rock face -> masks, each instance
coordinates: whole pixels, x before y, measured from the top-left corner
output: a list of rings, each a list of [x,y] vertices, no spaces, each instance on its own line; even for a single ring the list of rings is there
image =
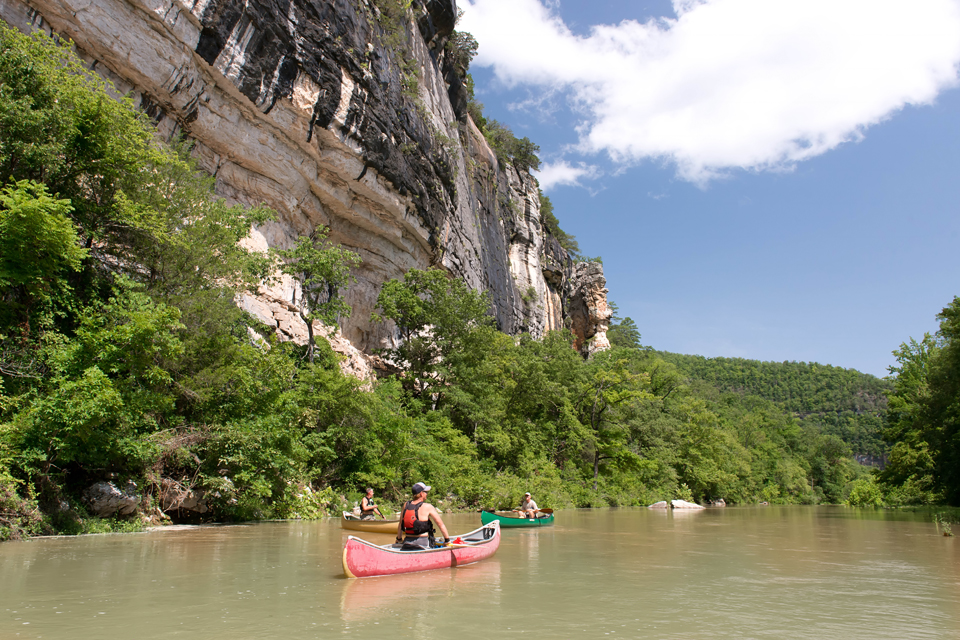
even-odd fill
[[[279,219],[251,232],[252,246],[286,248],[319,225],[329,226],[331,239],[359,253],[363,261],[345,298],[355,311],[341,328],[341,337],[364,352],[394,341],[394,327],[369,321],[382,283],[413,268],[441,267],[476,289],[488,291],[499,327],[509,333],[529,332],[536,337],[568,324],[578,337],[577,347],[586,355],[608,346],[605,335],[608,313],[601,265],[574,262],[541,225],[537,183],[529,173],[500,162],[468,115],[466,92],[445,45],[455,25],[456,0],[413,0],[411,21],[401,17],[396,0],[0,0],[0,18],[23,30],[40,29],[72,38],[80,54],[122,93],[132,95],[167,137],[181,133],[194,141],[198,162],[216,178],[217,192],[233,203],[266,204],[279,212]],[[300,340],[306,329],[287,303],[297,292],[289,279],[241,303],[287,339]]]

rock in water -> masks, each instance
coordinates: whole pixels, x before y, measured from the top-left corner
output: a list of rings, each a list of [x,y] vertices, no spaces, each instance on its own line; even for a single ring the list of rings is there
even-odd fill
[[[701,505],[683,500],[671,500],[671,506],[675,509],[689,509],[694,510],[703,509],[706,508]]]
[[[650,505],[649,506],[650,509],[669,509],[669,504],[665,501],[660,501]]]

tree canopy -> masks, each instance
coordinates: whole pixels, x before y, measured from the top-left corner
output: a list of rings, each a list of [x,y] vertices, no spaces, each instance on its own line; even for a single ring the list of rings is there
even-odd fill
[[[911,339],[893,352],[898,363],[890,368],[894,385],[889,394],[890,415],[884,438],[892,445],[889,464],[878,477],[890,501],[895,504],[932,504],[944,501],[952,505],[960,505],[960,376],[960,298],[956,298],[936,316],[941,324],[935,336],[926,333],[920,341]]]

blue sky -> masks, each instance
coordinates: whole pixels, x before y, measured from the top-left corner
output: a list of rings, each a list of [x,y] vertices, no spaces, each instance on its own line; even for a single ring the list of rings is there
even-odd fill
[[[475,0],[460,3],[467,12],[460,27],[477,35],[481,50],[471,68],[485,112],[541,146],[542,181],[564,229],[576,236],[584,254],[602,256],[611,299],[638,324],[645,345],[680,353],[831,364],[884,376],[900,343],[938,327],[934,316],[960,292],[960,90],[956,89],[960,46],[960,4],[955,0],[919,0],[906,18],[902,3],[877,0],[750,0],[606,1]]]

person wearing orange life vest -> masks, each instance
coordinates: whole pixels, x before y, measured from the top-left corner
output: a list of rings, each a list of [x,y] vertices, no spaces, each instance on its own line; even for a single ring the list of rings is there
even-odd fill
[[[396,542],[402,544],[401,550],[416,550],[429,549],[433,546],[434,532],[433,522],[438,526],[443,536],[444,545],[449,543],[449,535],[437,509],[424,501],[431,487],[419,481],[412,488],[412,500],[404,504],[401,514]]]

